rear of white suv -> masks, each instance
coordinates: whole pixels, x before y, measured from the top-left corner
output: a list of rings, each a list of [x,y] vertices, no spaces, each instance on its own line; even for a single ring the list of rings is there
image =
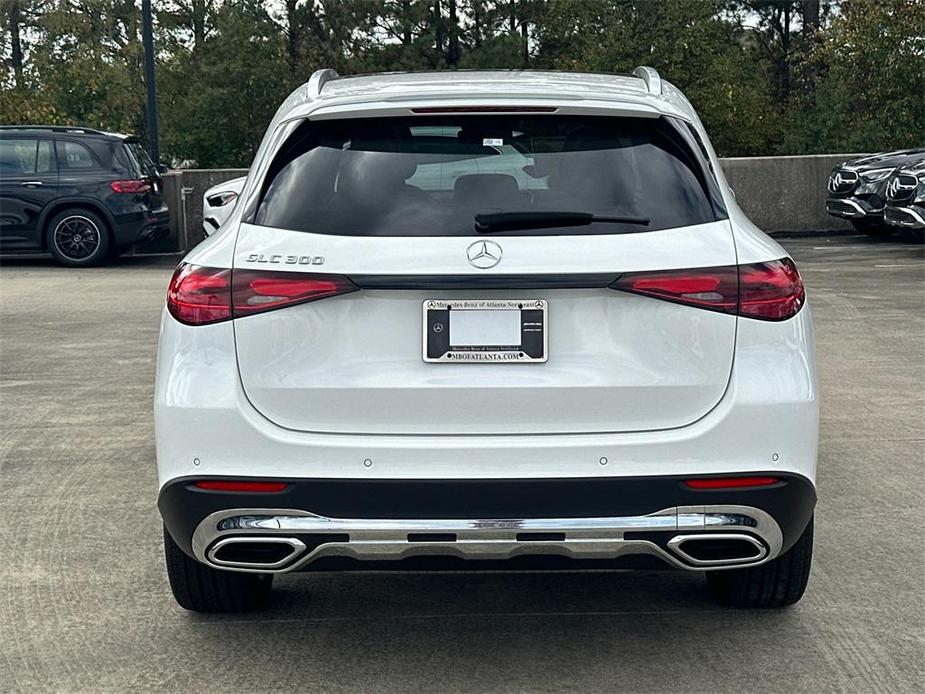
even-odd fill
[[[339,78],[324,70],[288,99],[271,124],[225,232],[190,252],[171,281],[161,332],[155,405],[160,492],[169,578],[180,605],[198,611],[246,609],[266,600],[274,573],[360,568],[623,568],[655,565],[704,572],[720,599],[737,605],[782,606],[800,599],[810,570],[818,414],[811,321],[798,271],[784,250],[752,226],[735,205],[702,126],[682,94],[646,67],[630,76],[493,72]]]

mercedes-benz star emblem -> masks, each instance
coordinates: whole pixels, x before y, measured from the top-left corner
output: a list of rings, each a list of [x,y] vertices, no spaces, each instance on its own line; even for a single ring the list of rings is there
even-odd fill
[[[890,198],[894,198],[898,192],[900,188],[899,179],[894,177],[889,183],[887,187],[887,196]]]
[[[470,264],[479,269],[487,269],[495,266],[501,261],[503,253],[500,245],[493,241],[483,241],[473,242],[467,249],[467,257]]]

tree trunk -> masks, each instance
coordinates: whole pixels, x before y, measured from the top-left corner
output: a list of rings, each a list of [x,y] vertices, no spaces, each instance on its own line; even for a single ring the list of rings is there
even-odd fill
[[[791,45],[790,36],[791,8],[788,2],[784,7],[784,16],[782,24],[782,47],[783,51],[782,55],[781,74],[781,90],[783,103],[789,101],[791,86],[790,45]]]
[[[410,12],[410,0],[402,0],[400,5],[401,9],[401,13],[400,20],[402,28],[402,44],[405,46],[410,46],[413,40],[412,33],[412,28]]]
[[[457,0],[448,0],[449,28],[449,43],[446,61],[447,65],[455,68],[459,62],[459,38],[458,34],[459,30],[457,11]]]
[[[523,45],[523,68],[527,68],[529,65],[529,41],[528,22],[526,18],[524,18],[521,23],[521,34]]]
[[[436,58],[434,67],[438,67],[440,63],[440,59],[444,54],[444,33],[442,9],[442,5],[441,0],[434,0],[432,18],[435,38]]]
[[[200,50],[205,41],[207,7],[206,6],[206,0],[194,0],[192,4],[192,27],[194,39],[193,52],[195,56],[196,51]]]
[[[819,0],[804,0],[802,8],[803,32],[803,89],[804,93],[803,110],[810,111],[814,107],[817,75],[816,58],[812,55],[820,23],[820,5]]]
[[[482,11],[481,4],[482,0],[472,0],[473,30],[473,43],[476,48],[480,48],[482,41]]]
[[[300,51],[302,31],[297,14],[297,4],[298,0],[285,0],[285,7],[287,26],[287,60],[289,64],[290,73],[294,75],[298,73],[300,60]]]
[[[7,11],[10,30],[11,48],[11,61],[15,78],[15,85],[18,89],[24,87],[23,58],[21,35],[22,13],[21,0],[11,0]]]

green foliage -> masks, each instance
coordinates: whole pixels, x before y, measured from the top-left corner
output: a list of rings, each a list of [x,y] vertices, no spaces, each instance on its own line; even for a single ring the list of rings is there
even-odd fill
[[[745,155],[877,150],[925,143],[925,4],[919,0],[378,0],[154,0],[162,152],[177,164],[206,167],[247,165],[276,106],[317,67],[333,67],[343,74],[399,70],[518,68],[627,72],[640,64],[652,65],[685,92],[697,108],[720,154]],[[140,0],[3,0],[0,10],[0,122],[41,122],[81,124],[146,134]]]
[[[261,4],[255,0],[237,0],[221,8],[214,17],[215,31],[196,49],[194,61],[186,51],[173,55],[160,66],[158,81],[164,150],[177,161],[205,168],[238,166],[249,163],[271,117],[289,89],[289,76],[284,66],[279,31]]]

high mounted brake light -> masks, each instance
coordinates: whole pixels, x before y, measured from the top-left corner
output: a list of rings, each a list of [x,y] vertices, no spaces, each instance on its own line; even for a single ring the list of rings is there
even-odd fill
[[[471,106],[460,105],[456,106],[420,107],[410,109],[412,112],[418,114],[443,114],[466,113],[552,113],[557,111],[557,107],[551,106],[514,106],[492,105]]]
[[[204,325],[242,317],[351,292],[359,289],[348,278],[341,276],[289,272],[234,270],[181,264],[175,272],[169,286],[167,298],[168,311],[179,321],[189,325]]]
[[[792,317],[800,310],[805,300],[804,288],[798,271],[790,257],[772,261],[735,266],[626,273],[609,286],[614,289],[697,307],[761,320],[778,321]]]

